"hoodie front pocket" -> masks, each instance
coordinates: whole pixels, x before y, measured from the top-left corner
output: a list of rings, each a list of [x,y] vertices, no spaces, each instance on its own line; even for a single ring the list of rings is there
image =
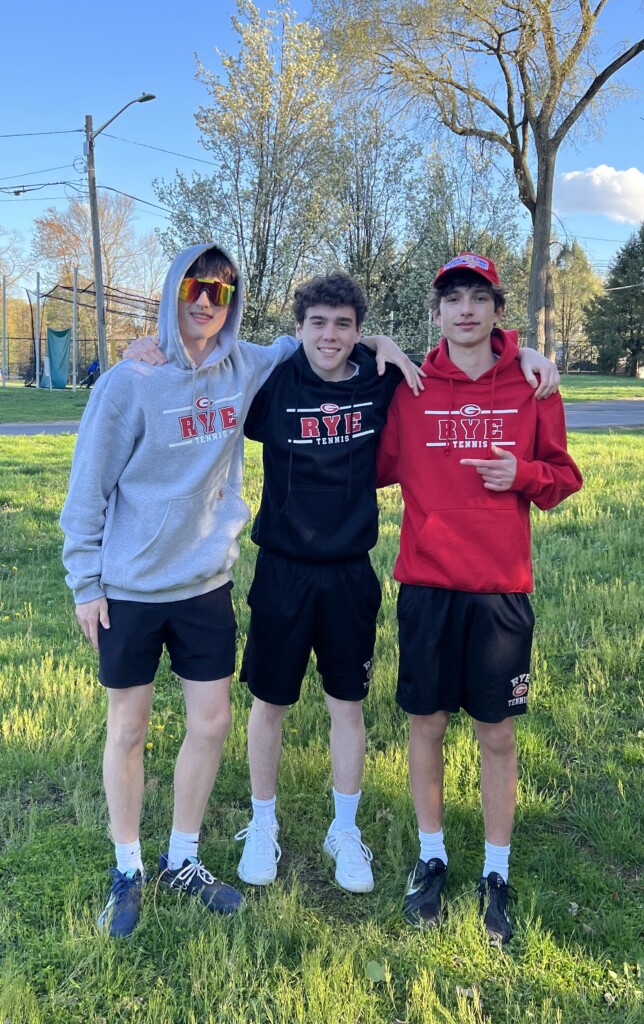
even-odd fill
[[[531,589],[531,578],[529,540],[517,511],[516,499],[513,494],[511,502],[505,501],[500,507],[441,510],[430,512],[416,542],[416,555],[420,563],[428,571],[432,584],[456,590],[486,592],[501,592]]]
[[[156,534],[139,553],[130,560],[126,572],[126,589],[134,592],[179,589],[194,583],[207,582],[230,569],[239,555],[238,536],[250,518],[249,508],[227,484],[225,483],[187,496],[173,499],[168,503],[163,520]]]

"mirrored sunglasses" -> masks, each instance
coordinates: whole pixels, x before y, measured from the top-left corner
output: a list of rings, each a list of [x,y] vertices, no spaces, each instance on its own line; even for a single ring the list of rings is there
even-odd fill
[[[213,279],[205,279],[189,277],[185,277],[180,285],[178,295],[181,300],[189,302],[196,302],[201,294],[205,290],[211,303],[218,306],[230,305],[236,286]]]

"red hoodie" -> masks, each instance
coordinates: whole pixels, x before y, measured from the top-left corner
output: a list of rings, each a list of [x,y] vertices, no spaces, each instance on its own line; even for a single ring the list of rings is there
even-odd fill
[[[405,384],[397,388],[380,441],[377,468],[378,487],[400,482],[405,506],[394,576],[399,582],[481,593],[531,592],[533,588],[529,513],[531,501],[541,509],[550,509],[583,486],[580,472],[567,452],[564,412],[559,394],[538,402],[517,361],[516,331],[493,330],[492,347],[498,359],[494,366],[474,381],[450,361],[446,339],[428,355],[422,368],[427,376],[424,392],[416,399]],[[476,468],[459,464],[462,458],[494,458],[490,445],[509,449],[517,459],[517,473],[511,490],[497,493],[486,489]]]

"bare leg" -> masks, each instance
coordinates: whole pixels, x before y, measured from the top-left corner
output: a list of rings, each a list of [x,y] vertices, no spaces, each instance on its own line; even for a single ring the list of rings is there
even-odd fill
[[[492,844],[500,846],[510,845],[516,802],[517,780],[517,767],[514,718],[510,717],[498,723],[474,722],[481,753],[481,792],[486,840]]]
[[[217,773],[224,743],[231,724],[230,697],[231,676],[214,681],[196,681],[181,679],[186,707],[186,734],[176,762],[174,777],[174,803],[173,828],[180,832],[195,834],[199,832],[207,804]]]
[[[340,794],[357,794],[361,787],[365,760],[365,732],[362,702],[346,701],[336,699],[325,693],[325,697],[331,720],[330,747],[334,787]]]
[[[249,718],[248,727],[248,754],[252,796],[257,800],[271,800],[276,794],[277,778],[281,753],[283,721],[289,709],[289,706],[269,704],[255,697]]]
[[[143,749],[148,728],[153,692],[153,684],[121,689],[107,688],[108,700],[107,734],[103,760],[103,776],[112,836],[115,843],[131,843],[138,839],[144,787]]]
[[[435,833],[441,830],[443,811],[443,779],[444,773],[443,742],[450,716],[448,712],[440,711],[432,715],[422,716],[411,715],[408,753],[411,790],[419,828],[422,832]]]

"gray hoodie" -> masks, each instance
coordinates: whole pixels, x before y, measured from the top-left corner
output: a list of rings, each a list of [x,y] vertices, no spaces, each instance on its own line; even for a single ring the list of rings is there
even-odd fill
[[[60,521],[64,535],[63,560],[77,605],[102,597],[149,602],[181,601],[225,585],[239,553],[238,536],[251,515],[241,496],[243,458],[243,424],[252,399],[276,365],[291,355],[298,345],[294,338],[281,338],[268,348],[237,340],[243,301],[243,285],[240,270],[231,310],[213,351],[198,368],[188,355],[178,330],[178,287],[193,261],[213,244],[203,244],[184,250],[175,258],[165,279],[159,314],[160,343],[169,363],[160,367],[125,359],[97,380],[80,424],[67,495]]]

